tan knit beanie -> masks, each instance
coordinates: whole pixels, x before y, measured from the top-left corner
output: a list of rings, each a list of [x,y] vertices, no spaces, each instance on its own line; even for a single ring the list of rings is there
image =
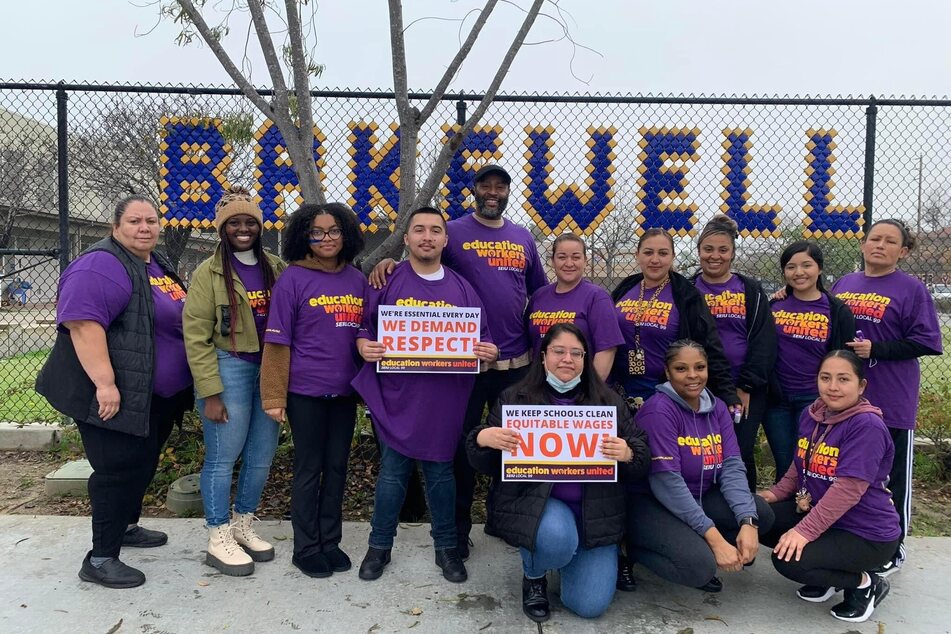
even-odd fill
[[[256,219],[259,224],[263,226],[263,214],[259,206],[254,202],[252,194],[246,189],[233,184],[217,203],[215,207],[214,227],[219,231],[229,218],[239,215],[248,215]]]

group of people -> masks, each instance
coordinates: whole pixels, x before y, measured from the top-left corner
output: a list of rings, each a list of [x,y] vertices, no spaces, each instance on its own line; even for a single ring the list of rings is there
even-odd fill
[[[585,241],[571,233],[554,239],[550,265],[557,281],[549,283],[532,234],[504,217],[512,177],[492,163],[474,177],[475,212],[450,222],[431,206],[412,211],[404,225],[405,261],[383,260],[367,278],[352,263],[364,246],[358,220],[346,204],[301,205],[284,228],[281,260],[262,249],[263,215],[249,192],[234,187],[216,205],[217,249],[193,274],[188,289],[156,247],[160,226],[158,213],[146,197],[130,196],[116,206],[111,234],[74,260],[60,279],[56,343],[36,387],[61,412],[76,419],[90,463],[93,542],[79,577],[113,589],[139,586],[146,576],[119,560],[120,548],[163,546],[168,536],[137,525],[143,497],[171,428],[194,405],[203,423],[205,451],[201,488],[208,531],[207,563],[227,575],[248,575],[275,553],[253,524],[283,423],[289,424],[294,443],[292,495],[293,565],[310,577],[327,577],[353,566],[340,544],[347,466],[359,401],[366,403],[381,454],[368,547],[357,573],[364,580],[378,579],[390,562],[402,504],[418,467],[423,476],[437,566],[449,582],[466,581],[476,472],[490,476],[485,532],[520,548],[524,613],[540,623],[551,615],[545,574],[560,570],[562,604],[581,617],[597,617],[609,607],[616,590],[635,590],[634,565],[642,565],[668,581],[718,593],[724,586],[717,573],[752,565],[761,543],[773,548],[772,562],[781,574],[804,585],[797,594],[806,601],[823,601],[845,589],[832,615],[847,621],[864,621],[889,590],[885,577],[902,566],[910,505],[910,468],[919,379],[918,356],[942,353],[935,307],[923,284],[896,268],[915,243],[905,225],[885,219],[870,226],[862,243],[863,270],[843,277],[827,292],[823,284],[821,251],[813,242],[793,242],[779,257],[787,287],[771,299],[756,280],[732,271],[738,227],[722,214],[705,225],[698,239],[700,271],[692,280],[674,271],[675,244],[667,232],[649,228],[637,243],[639,270],[610,292],[585,279]],[[518,448],[519,432],[502,426],[503,405],[596,405],[616,408],[618,433],[599,442],[601,456],[618,462],[618,482],[501,482],[501,456]],[[378,373],[386,348],[377,338],[377,307],[392,306],[480,308],[482,328],[472,352],[482,365],[479,374]],[[754,449],[762,425],[774,457],[777,484],[757,494]],[[239,458],[241,467],[233,497],[231,480]]]

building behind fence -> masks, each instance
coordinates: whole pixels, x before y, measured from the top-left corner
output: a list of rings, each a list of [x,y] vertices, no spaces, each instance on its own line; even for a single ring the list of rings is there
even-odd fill
[[[951,145],[951,100],[649,97],[512,95],[497,97],[450,166],[434,201],[452,218],[471,210],[470,178],[485,161],[499,162],[514,176],[507,216],[532,230],[544,255],[554,235],[569,230],[585,236],[591,254],[589,277],[608,288],[635,270],[634,247],[639,233],[651,226],[667,227],[675,237],[678,270],[687,274],[697,269],[695,234],[718,210],[729,213],[743,229],[735,268],[779,287],[778,255],[787,242],[805,237],[817,240],[826,254],[825,274],[834,278],[859,268],[858,237],[875,218],[900,218],[919,233],[919,246],[902,267],[928,283],[938,301],[946,334],[951,327]],[[213,204],[227,184],[243,184],[259,194],[265,212],[267,245],[278,250],[282,223],[300,202],[278,131],[235,90],[218,88],[4,83],[0,85],[0,249],[3,301],[0,317],[0,420],[54,419],[55,415],[30,388],[54,334],[56,284],[61,268],[108,231],[112,204],[127,193],[149,195],[164,212],[164,243],[185,278],[218,242],[209,228]],[[399,196],[399,132],[392,93],[321,90],[314,93],[315,153],[328,200],[347,202],[359,216],[372,249],[391,231]],[[430,173],[438,152],[480,95],[463,94],[445,98],[419,137],[419,182]],[[948,378],[942,359],[924,360],[924,389]]]

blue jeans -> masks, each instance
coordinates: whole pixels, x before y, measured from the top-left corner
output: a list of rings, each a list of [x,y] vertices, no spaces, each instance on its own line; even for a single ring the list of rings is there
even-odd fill
[[[781,402],[770,407],[764,416],[763,426],[776,466],[776,481],[782,478],[792,463],[797,439],[799,423],[803,411],[819,397],[817,393],[810,394],[794,394],[784,395]]]
[[[436,551],[457,547],[455,515],[455,481],[453,473],[453,461],[435,462],[412,459],[389,447],[380,441],[381,457],[380,472],[376,484],[374,508],[369,539],[369,546],[383,550],[392,548],[400,512],[406,493],[412,470],[418,462],[422,470],[425,483],[425,490],[431,517],[431,533]]]
[[[574,514],[564,502],[549,497],[542,515],[536,535],[534,552],[520,548],[525,577],[534,579],[543,577],[548,570],[559,570],[561,578],[561,600],[564,606],[583,618],[595,618],[606,611],[614,597],[617,572],[617,544],[586,549],[579,542],[579,531]]]
[[[228,523],[230,519],[230,496],[234,467],[238,457],[242,459],[234,507],[236,514],[252,513],[257,509],[279,439],[280,425],[263,412],[260,395],[260,366],[233,356],[223,350],[217,350],[219,373],[224,387],[221,397],[227,412],[227,422],[217,423],[204,417],[204,399],[197,399],[196,404],[203,426],[205,446],[205,457],[200,479],[206,522],[210,528]]]

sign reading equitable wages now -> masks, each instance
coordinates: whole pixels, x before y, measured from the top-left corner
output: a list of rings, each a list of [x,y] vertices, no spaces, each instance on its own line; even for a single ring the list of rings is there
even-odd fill
[[[479,342],[481,322],[481,308],[436,307],[426,306],[420,307],[381,305],[378,309],[378,341],[385,345],[383,360],[377,362],[377,372],[402,373],[479,373],[479,361],[474,352],[474,345]]]
[[[521,439],[515,452],[502,452],[502,482],[526,481],[549,482],[617,482],[617,462],[604,457],[600,450],[601,438],[617,435],[617,412],[615,406],[507,405],[502,406],[502,427],[517,431]]]

